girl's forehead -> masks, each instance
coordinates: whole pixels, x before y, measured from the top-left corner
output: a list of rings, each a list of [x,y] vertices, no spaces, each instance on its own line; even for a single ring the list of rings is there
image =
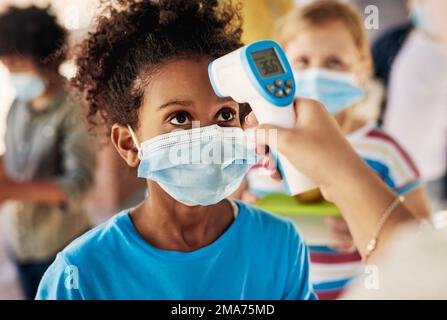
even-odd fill
[[[148,86],[153,87],[158,89],[166,86],[167,82],[171,86],[179,86],[179,89],[186,89],[190,87],[194,87],[197,85],[202,85],[207,82],[209,82],[208,73],[208,65],[210,60],[205,58],[200,60],[194,59],[183,59],[166,62],[159,66],[154,68],[155,72],[149,77]]]
[[[150,101],[150,105],[162,105],[170,101],[182,101],[201,102],[206,101],[210,103],[217,103],[221,100],[215,93],[210,82],[208,74],[208,66],[211,59],[205,58],[200,60],[194,59],[185,59],[172,61],[165,64],[152,75],[145,88],[145,100]]]
[[[286,51],[291,54],[296,53],[311,53],[317,55],[346,55],[356,53],[358,49],[355,43],[352,35],[343,23],[334,21],[333,23],[329,23],[319,26],[307,26],[297,33],[296,37],[289,42],[286,47]]]

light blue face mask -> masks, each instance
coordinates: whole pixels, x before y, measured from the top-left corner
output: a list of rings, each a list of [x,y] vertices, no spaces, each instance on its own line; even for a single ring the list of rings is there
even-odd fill
[[[430,34],[431,30],[431,25],[424,8],[420,5],[414,5],[414,6],[411,13],[411,19],[414,25],[419,29],[423,31],[428,34]]]
[[[13,73],[10,75],[11,83],[15,89],[16,95],[16,99],[23,102],[29,102],[34,98],[40,95],[44,92],[45,88],[45,84],[42,79],[38,76],[32,73]]]
[[[300,70],[294,71],[297,89],[296,92],[296,96],[316,100],[322,102],[331,114],[335,114],[342,110],[359,102],[364,98],[365,94],[363,89],[357,85],[356,79],[354,75],[349,73],[316,68]]]
[[[205,206],[215,204],[228,197],[237,190],[251,166],[257,163],[254,142],[249,142],[243,130],[239,128],[226,128],[213,125],[213,126],[173,132],[156,137],[139,145],[138,140],[131,128],[129,128],[135,144],[139,151],[140,164],[138,170],[138,177],[147,179],[157,182],[164,191],[168,193],[171,197],[184,204],[190,206],[200,205]]]

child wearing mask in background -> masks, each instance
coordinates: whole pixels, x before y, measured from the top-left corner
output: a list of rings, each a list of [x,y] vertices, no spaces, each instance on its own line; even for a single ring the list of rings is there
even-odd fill
[[[66,40],[66,31],[56,23],[56,18],[46,10],[35,7],[23,8],[12,7],[0,15],[0,59],[9,71],[12,83],[17,94],[7,118],[6,141],[6,152],[0,159],[0,205],[7,204],[2,211],[9,215],[8,236],[12,254],[18,268],[20,281],[26,298],[33,299],[42,276],[55,257],[56,253],[62,249],[71,241],[89,228],[89,220],[81,205],[87,190],[92,181],[94,158],[86,128],[83,124],[80,108],[71,102],[63,88],[63,80],[57,71],[64,58],[63,51]]]
[[[421,219],[429,218],[429,210],[424,190],[421,185],[418,170],[407,154],[395,140],[376,127],[376,123],[366,123],[355,116],[357,108],[361,108],[366,98],[366,86],[372,74],[372,64],[369,47],[362,20],[355,7],[335,0],[321,0],[299,8],[286,17],[281,27],[280,38],[295,74],[297,86],[297,96],[321,101],[334,116],[349,140],[358,153],[383,179],[397,194],[405,196],[407,206],[419,214]],[[332,247],[310,246],[311,270],[314,288],[320,299],[336,299],[352,277],[362,271],[360,257],[356,251],[347,225],[343,219],[330,217],[325,220],[334,239]],[[252,201],[256,198],[249,193],[242,197]],[[257,179],[252,171],[248,181]],[[309,197],[319,199],[314,191]],[[260,180],[266,180],[265,175],[261,175]]]

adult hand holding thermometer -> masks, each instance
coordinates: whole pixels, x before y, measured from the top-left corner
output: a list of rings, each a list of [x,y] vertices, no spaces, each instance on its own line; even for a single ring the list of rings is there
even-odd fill
[[[296,88],[293,73],[289,63],[281,47],[275,41],[261,41],[241,48],[213,61],[209,66],[209,76],[215,93],[220,97],[230,97],[238,103],[249,103],[260,124],[271,124],[282,127],[293,128],[296,122],[296,116],[293,105]],[[278,167],[285,182],[288,194],[295,195],[315,188],[315,184],[302,174],[284,157],[279,154]]]

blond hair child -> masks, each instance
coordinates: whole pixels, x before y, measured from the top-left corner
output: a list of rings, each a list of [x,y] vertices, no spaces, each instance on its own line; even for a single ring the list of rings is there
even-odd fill
[[[367,96],[366,91],[372,75],[373,67],[369,45],[362,19],[355,7],[337,0],[320,0],[294,10],[283,20],[280,30],[280,40],[293,67],[296,79],[298,96],[318,100],[323,103],[333,115],[358,153],[382,178],[397,194],[405,196],[406,204],[423,218],[428,218],[429,212],[425,192],[420,182],[419,172],[410,157],[394,139],[379,129],[375,122],[368,122],[357,116],[358,110],[364,107]],[[334,240],[330,247],[310,247],[312,276],[314,288],[320,299],[335,299],[339,296],[351,278],[363,270],[359,255],[356,251],[347,225],[342,218],[327,218],[327,223]],[[253,175],[248,180],[257,180]]]

